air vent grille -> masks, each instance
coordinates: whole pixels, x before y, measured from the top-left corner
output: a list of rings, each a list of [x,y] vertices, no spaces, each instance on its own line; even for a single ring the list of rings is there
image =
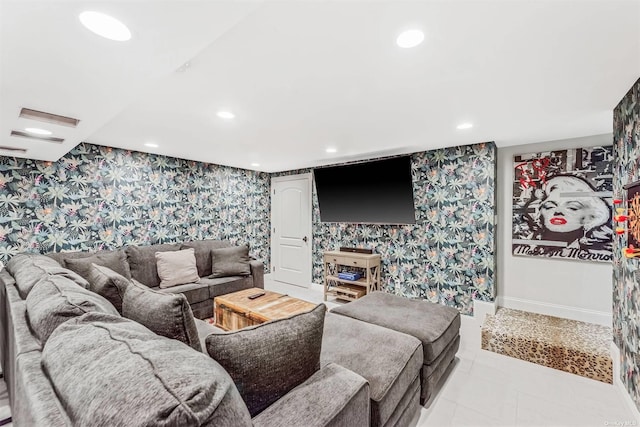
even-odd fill
[[[8,151],[15,152],[26,153],[27,151],[26,149],[14,147],[4,146],[0,146],[0,151]]]
[[[47,136],[34,135],[26,132],[12,130],[11,132],[11,136],[16,136],[48,142],[56,143],[60,144],[65,140],[62,138]]]
[[[50,113],[44,112],[39,111],[26,108],[22,108],[19,117],[50,123],[76,128],[80,120],[74,118],[62,116]]]

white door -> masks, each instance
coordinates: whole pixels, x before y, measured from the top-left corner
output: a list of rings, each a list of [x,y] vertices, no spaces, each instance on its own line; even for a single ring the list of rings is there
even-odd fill
[[[312,260],[312,225],[311,204],[312,178],[310,173],[306,174],[294,175],[273,178],[271,182],[272,190],[271,226],[272,272],[274,280],[301,286],[308,287],[311,282]]]

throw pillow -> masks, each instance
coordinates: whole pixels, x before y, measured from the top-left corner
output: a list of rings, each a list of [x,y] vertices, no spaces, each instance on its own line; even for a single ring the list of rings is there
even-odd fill
[[[198,282],[199,279],[194,249],[191,248],[183,250],[167,252],[157,252],[155,255],[157,266],[158,275],[161,279],[160,288],[166,288],[178,285]]]
[[[326,306],[321,304],[309,312],[228,333],[213,333],[207,336],[206,345],[209,355],[221,364],[233,379],[250,412],[251,416],[255,416],[314,374],[320,367],[320,355]]]
[[[90,256],[77,258],[65,258],[65,265],[70,269],[77,273],[84,278],[90,281],[90,277],[93,264],[106,267],[129,280],[131,279],[131,274],[126,259],[124,251],[119,250],[117,251],[100,253],[94,254]]]
[[[45,277],[36,284],[26,298],[26,308],[29,322],[33,331],[38,337],[43,345],[57,327],[71,318],[81,316],[89,312],[100,312],[120,316],[115,308],[106,299],[95,293],[85,289],[65,277],[53,275]]]
[[[212,258],[212,273],[208,278],[213,278],[233,276],[245,276],[251,274],[250,267],[249,247],[246,243],[245,245],[211,250]]]
[[[114,271],[106,267],[95,264],[92,264],[89,274],[90,290],[100,295],[109,301],[116,309],[120,313],[122,313],[122,307],[125,290],[131,282],[121,275]]]
[[[141,324],[157,334],[172,339],[178,340],[190,346],[198,351],[202,351],[201,345],[192,311],[185,296],[181,294],[174,294],[155,291],[133,280],[125,290],[122,306],[122,315]]]
[[[76,426],[190,426],[248,427],[252,425],[249,414],[230,377],[217,363],[205,354],[194,351],[180,343],[160,337],[134,321],[104,314],[91,313],[61,325],[50,338],[42,352],[42,366],[70,420],[70,424]]]

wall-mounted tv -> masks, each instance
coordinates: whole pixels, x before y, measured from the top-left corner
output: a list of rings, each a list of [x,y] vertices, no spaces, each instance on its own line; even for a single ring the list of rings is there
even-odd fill
[[[371,223],[384,224],[415,224],[415,214],[411,168],[411,160],[409,156],[403,156],[386,159],[345,165],[319,168],[314,169],[314,176],[320,211],[321,222]]]

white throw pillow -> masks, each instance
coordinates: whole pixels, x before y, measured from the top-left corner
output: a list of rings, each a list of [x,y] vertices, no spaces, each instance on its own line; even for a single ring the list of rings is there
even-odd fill
[[[160,288],[166,288],[178,285],[198,282],[199,278],[196,263],[195,252],[193,248],[178,251],[158,252],[155,253],[158,275],[161,280],[159,284]]]

